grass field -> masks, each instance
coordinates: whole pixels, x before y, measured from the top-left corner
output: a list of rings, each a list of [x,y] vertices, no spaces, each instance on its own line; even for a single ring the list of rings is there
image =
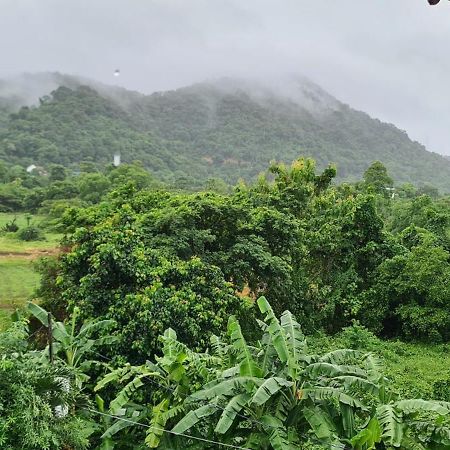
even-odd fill
[[[0,258],[0,305],[5,308],[12,309],[22,304],[24,299],[29,297],[37,286],[39,281],[39,276],[34,270],[32,260],[11,257],[9,258]]]
[[[33,270],[32,260],[23,258],[11,257],[0,257],[0,329],[4,328],[8,324],[10,315],[15,309],[23,306],[33,293],[39,282],[39,275]]]
[[[0,233],[0,330],[5,328],[9,322],[9,316],[15,309],[23,306],[33,293],[39,282],[39,275],[34,271],[33,262],[36,258],[50,254],[55,252],[62,236],[55,233],[44,233],[45,240],[28,242],[17,239],[14,233],[3,233]],[[0,230],[7,223],[16,218],[16,224],[21,228],[27,226],[27,219],[25,214],[18,214],[0,213]],[[40,216],[34,215],[31,219],[30,224],[39,225],[46,219],[45,216]]]
[[[0,256],[9,253],[30,253],[38,251],[54,250],[58,245],[63,235],[55,233],[44,233],[45,240],[25,242],[17,239],[14,233],[3,233],[0,234]],[[27,214],[0,213],[0,230],[8,223],[15,219],[16,219],[16,224],[21,228],[27,226]],[[40,225],[46,220],[45,216],[34,215],[31,219],[30,223],[36,225]]]
[[[28,224],[27,219],[28,214],[22,213],[0,213],[0,228],[3,228],[4,225],[16,219],[15,223],[20,227],[24,227]],[[33,215],[29,217],[31,217],[30,224],[39,224],[46,220],[46,217],[41,215]]]

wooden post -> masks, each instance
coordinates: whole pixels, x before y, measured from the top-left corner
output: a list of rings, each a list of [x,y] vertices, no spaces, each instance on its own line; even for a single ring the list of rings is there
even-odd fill
[[[53,348],[53,341],[52,326],[52,322],[51,313],[48,313],[48,338],[49,354],[50,362],[52,365],[54,361]]]

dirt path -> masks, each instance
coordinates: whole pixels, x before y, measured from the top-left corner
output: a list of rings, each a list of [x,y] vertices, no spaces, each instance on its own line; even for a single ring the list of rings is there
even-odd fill
[[[12,259],[10,258],[27,259],[33,260],[40,257],[49,256],[56,256],[61,252],[61,248],[53,248],[49,249],[34,249],[20,252],[16,252],[0,251],[0,259],[5,258]]]

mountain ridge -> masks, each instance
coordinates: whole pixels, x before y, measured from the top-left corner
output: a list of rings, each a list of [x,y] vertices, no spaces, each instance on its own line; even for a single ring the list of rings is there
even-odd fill
[[[315,158],[320,168],[336,162],[340,179],[354,180],[360,178],[367,167],[373,160],[382,160],[397,181],[417,184],[430,183],[446,192],[450,191],[450,161],[437,153],[428,152],[423,145],[411,140],[406,133],[393,125],[384,123],[341,102],[314,83],[301,77],[294,78],[281,85],[229,78],[210,80],[173,90],[146,95],[118,87],[113,87],[92,81],[90,90],[82,86],[87,80],[58,74],[56,81],[72,85],[68,88],[58,87],[50,97],[46,95],[39,105],[22,109],[14,114],[0,116],[0,156],[10,162],[26,163],[39,157],[39,147],[55,144],[60,155],[60,162],[69,165],[79,163],[81,158],[104,164],[114,151],[121,151],[125,160],[140,159],[148,169],[164,179],[186,176],[201,179],[212,177],[224,178],[228,182],[236,182],[239,178],[254,179],[273,160],[289,162],[302,155]],[[34,142],[27,157],[23,140]],[[98,155],[89,143],[88,134],[98,150]],[[10,143],[20,151],[7,151]],[[48,161],[42,157],[40,162],[58,162],[58,158]],[[0,103],[3,96],[0,82]],[[97,112],[90,116],[88,110]]]

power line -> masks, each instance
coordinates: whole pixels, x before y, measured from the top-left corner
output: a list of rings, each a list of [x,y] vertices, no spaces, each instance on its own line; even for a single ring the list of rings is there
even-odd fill
[[[236,412],[235,411],[236,416],[248,421],[263,428],[270,428],[274,430],[278,428],[269,424],[265,424],[259,421]],[[144,375],[143,378],[148,379],[150,382],[159,387],[176,395],[175,389],[163,385],[159,383],[148,375]],[[198,402],[207,405],[212,406],[222,411],[227,409],[215,403],[210,402],[206,400],[198,400]],[[302,435],[303,438],[310,440],[318,444],[323,445],[323,442],[317,439],[313,436],[307,435]],[[345,450],[350,447],[344,446],[340,446],[336,444],[331,444],[331,449],[340,450]],[[111,361],[111,359],[97,352],[91,351],[95,354],[106,360]],[[189,399],[190,395],[181,393],[176,393],[181,397],[185,399]],[[132,422],[138,424],[138,422]]]
[[[93,409],[85,408],[85,410],[94,413],[104,416],[113,418],[129,423],[151,429],[187,438],[204,442],[206,443],[218,445],[224,447],[242,450],[251,450],[250,448],[244,447],[219,442],[186,434],[182,433],[174,432],[174,431],[156,427],[127,419],[118,416],[105,413],[94,410]]]
[[[40,327],[35,331],[31,334],[26,337],[29,339],[30,339],[40,331],[46,327],[42,326]]]

